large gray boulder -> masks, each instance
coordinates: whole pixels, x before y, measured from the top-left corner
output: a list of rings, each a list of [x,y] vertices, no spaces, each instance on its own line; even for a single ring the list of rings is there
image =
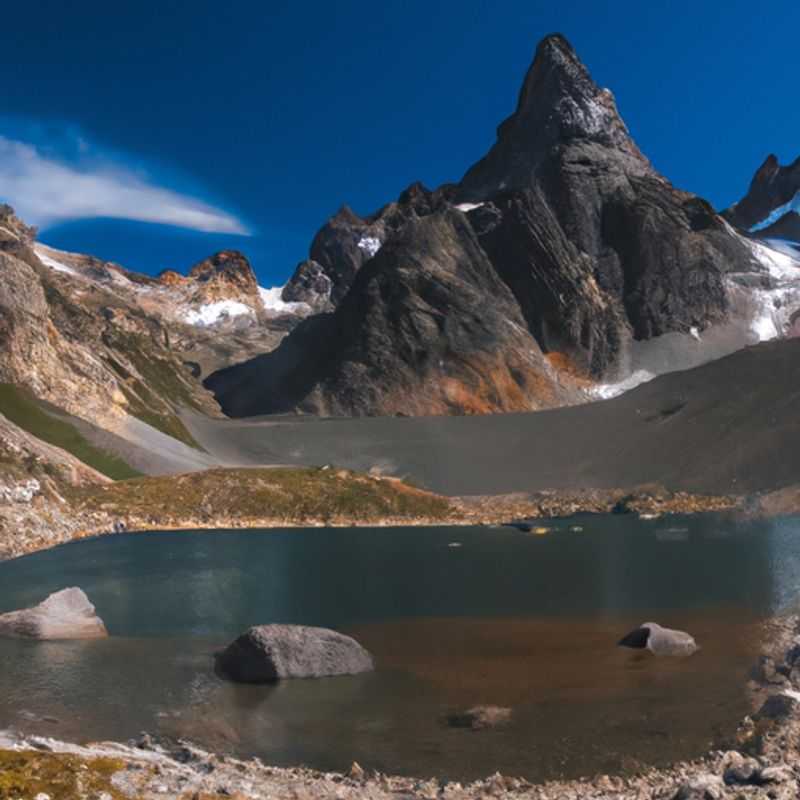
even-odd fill
[[[27,638],[40,640],[67,639],[87,639],[108,637],[108,633],[102,620],[95,614],[95,608],[81,589],[72,586],[52,594],[37,606],[0,615],[0,637]]]
[[[311,678],[368,672],[374,669],[373,656],[354,639],[329,629],[305,626],[272,624],[252,627],[216,656],[218,670],[226,677],[238,682],[249,683],[267,683],[286,678]]]

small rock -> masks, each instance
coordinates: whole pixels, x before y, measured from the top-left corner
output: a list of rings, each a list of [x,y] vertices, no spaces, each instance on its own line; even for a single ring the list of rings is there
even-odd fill
[[[747,784],[752,784],[757,782],[757,778],[759,771],[759,762],[752,758],[741,757],[738,763],[733,763],[724,771],[723,780],[726,785]]]
[[[468,728],[479,730],[496,727],[509,721],[512,713],[511,709],[492,705],[481,705],[451,715],[447,718],[447,722],[451,727]]]
[[[769,766],[761,769],[758,774],[758,784],[765,784],[784,783],[794,779],[794,772],[788,765],[782,764],[781,765]]]
[[[365,771],[358,763],[354,761],[351,766],[348,774],[351,779],[358,781],[364,780],[365,776]]]
[[[758,664],[754,669],[754,676],[757,681],[768,684],[779,685],[786,682],[786,677],[778,671],[774,660],[767,656],[761,656]]]
[[[618,787],[617,782],[610,776],[606,774],[602,774],[596,779],[596,786],[604,791],[616,791]]]
[[[795,637],[793,644],[786,654],[786,661],[789,666],[794,666],[796,662],[800,662],[800,637]]]
[[[782,720],[794,714],[798,704],[798,698],[785,693],[781,693],[771,695],[767,698],[755,716],[756,719],[761,719]]]
[[[724,795],[724,787],[723,780],[717,776],[709,773],[695,776],[685,783],[680,786],[674,796],[674,800],[718,800]]]

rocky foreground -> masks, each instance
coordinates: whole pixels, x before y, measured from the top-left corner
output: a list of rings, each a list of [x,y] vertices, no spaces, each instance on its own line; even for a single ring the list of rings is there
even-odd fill
[[[257,759],[244,761],[203,751],[186,742],[156,742],[146,735],[129,744],[101,743],[80,746],[43,737],[24,738],[11,732],[0,733],[0,798],[114,799],[129,798],[178,798],[182,800],[218,797],[301,800],[367,798],[372,799],[469,800],[492,797],[544,800],[588,798],[715,800],[726,798],[761,798],[779,800],[798,797],[800,783],[800,620],[795,617],[775,622],[772,649],[759,660],[749,687],[755,713],[741,721],[735,750],[711,752],[693,762],[679,763],[667,769],[647,769],[620,776],[603,775],[574,781],[557,781],[536,785],[516,777],[496,774],[471,784],[444,783],[435,778],[408,778],[368,772],[354,762],[347,774],[298,768],[269,768]]]

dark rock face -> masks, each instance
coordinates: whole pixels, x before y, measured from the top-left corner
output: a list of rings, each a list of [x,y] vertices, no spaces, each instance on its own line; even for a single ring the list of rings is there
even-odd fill
[[[536,177],[542,176],[554,159],[566,150],[569,157],[561,159],[567,172],[579,182],[585,175],[612,187],[624,174],[656,174],[631,138],[618,113],[612,93],[597,86],[566,39],[559,35],[551,35],[541,42],[522,86],[516,111],[498,127],[496,143],[486,157],[470,168],[462,180],[457,195],[460,201],[482,201],[499,191],[529,188]]]
[[[503,281],[509,286],[536,341],[545,352],[564,354],[584,371],[600,374],[618,357],[624,341],[629,335],[621,309],[610,302],[601,290],[593,274],[590,259],[565,236],[539,191],[528,189],[498,198],[469,213],[469,218],[478,232],[480,242]]]
[[[780,165],[776,156],[771,153],[756,172],[745,197],[722,213],[730,222],[740,228],[747,230],[763,222],[777,209],[790,203],[800,192],[800,158],[785,167]],[[795,209],[787,209],[786,213],[778,219],[768,228],[759,233],[765,236],[776,236],[800,241],[800,216]]]
[[[320,265],[332,284],[331,298],[335,304],[340,301],[351,284],[357,271],[369,257],[372,240],[380,241],[376,231],[370,231],[369,223],[357,215],[349,207],[343,206],[317,233],[310,247],[310,259]]]
[[[299,263],[292,277],[282,290],[281,299],[286,302],[304,302],[316,311],[330,310],[333,282],[320,264],[310,259]]]
[[[722,278],[730,269],[744,269],[752,263],[749,252],[727,230],[708,204],[692,195],[676,190],[654,170],[634,143],[618,113],[611,93],[598,87],[563,36],[551,36],[541,43],[523,86],[515,113],[498,128],[498,140],[488,155],[466,173],[457,192],[458,201],[485,204],[469,214],[496,269],[511,287],[542,350],[561,352],[583,371],[596,378],[610,373],[624,358],[626,341],[649,339],[671,331],[688,332],[693,326],[701,329],[724,315],[728,306]],[[487,221],[487,206],[494,219]]]
[[[445,185],[431,192],[418,181],[402,192],[398,200],[385,206],[370,216],[362,218],[345,205],[323,226],[313,239],[308,260],[299,264],[283,295],[283,300],[290,301],[305,293],[304,288],[311,280],[321,286],[321,276],[330,283],[329,306],[334,308],[347,293],[359,269],[374,256],[388,237],[399,230],[410,220],[428,215],[443,208],[455,192],[455,185]],[[319,308],[319,303],[311,307]]]
[[[108,635],[102,620],[96,615],[94,606],[90,602],[84,592],[78,588],[68,588],[52,594],[37,606],[0,615],[0,636],[16,638],[27,638],[43,640],[104,638]]]
[[[274,352],[213,375],[207,382],[228,414],[236,416],[299,410],[333,415],[479,413],[549,407],[566,403],[575,395],[559,383],[528,330],[512,294],[493,269],[463,213],[449,209],[409,222],[361,271],[336,312],[304,321]]]
[[[350,637],[328,629],[293,625],[262,625],[249,629],[217,656],[217,668],[225,676],[237,682],[248,683],[268,683],[287,678],[313,678],[369,672],[374,669],[372,657],[359,643]]]
[[[787,212],[772,224],[758,231],[758,236],[767,239],[771,238],[788,240],[795,243],[800,243],[800,213],[793,210]]]
[[[579,401],[584,395],[575,387],[596,379],[613,380],[627,368],[633,343],[670,333],[697,334],[729,314],[726,274],[757,270],[751,250],[701,198],[675,189],[653,169],[631,138],[609,91],[598,88],[566,40],[557,34],[542,41],[523,85],[515,113],[498,127],[497,143],[459,182],[431,191],[416,183],[371,217],[361,218],[345,207],[317,234],[310,255],[331,281],[332,315],[300,325],[277,352],[212,377],[209,383],[226,411],[236,415],[298,410],[327,414],[453,414],[545,408]],[[311,269],[305,261],[289,285],[312,283]]]

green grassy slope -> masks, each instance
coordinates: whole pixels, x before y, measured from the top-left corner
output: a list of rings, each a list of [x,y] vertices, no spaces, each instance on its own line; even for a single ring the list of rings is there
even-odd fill
[[[118,457],[92,446],[71,424],[47,414],[38,404],[34,396],[24,389],[12,384],[0,384],[0,413],[24,430],[43,441],[66,450],[84,463],[115,480],[138,477],[142,475]]]

